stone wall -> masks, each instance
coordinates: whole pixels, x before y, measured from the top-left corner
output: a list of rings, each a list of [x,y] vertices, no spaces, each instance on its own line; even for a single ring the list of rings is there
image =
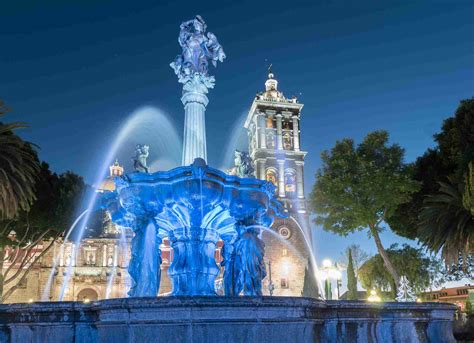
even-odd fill
[[[13,343],[48,342],[106,343],[131,342],[237,342],[379,342],[385,343],[396,342],[455,342],[452,331],[452,322],[455,305],[432,303],[383,303],[373,304],[362,302],[326,302],[308,298],[279,297],[163,297],[159,298],[138,298],[105,300],[86,304],[70,302],[0,305],[0,341]]]

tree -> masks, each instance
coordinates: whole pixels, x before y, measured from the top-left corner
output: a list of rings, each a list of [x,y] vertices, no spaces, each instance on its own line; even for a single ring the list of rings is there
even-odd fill
[[[464,312],[465,312],[467,317],[470,318],[474,316],[474,310],[472,304],[472,303],[469,298],[466,301],[465,308]]]
[[[440,182],[440,188],[439,193],[427,196],[423,203],[423,207],[420,213],[417,236],[423,245],[435,253],[441,252],[443,257],[448,264],[453,262],[457,263],[459,254],[462,254],[465,262],[462,267],[463,270],[467,270],[467,255],[474,250],[474,218],[471,213],[470,208],[466,208],[463,199],[464,185],[458,183],[450,182]]]
[[[406,277],[413,290],[417,294],[429,288],[432,283],[437,284],[441,275],[437,275],[438,268],[440,263],[436,259],[432,259],[424,255],[422,248],[414,248],[405,244],[400,248],[396,243],[386,251],[398,272]],[[395,298],[398,286],[394,283],[393,279],[384,266],[384,262],[379,253],[368,260],[361,266],[359,274],[359,279],[364,289],[377,289],[381,292],[391,292],[391,299]]]
[[[398,234],[411,239],[419,239],[424,245],[435,252],[436,246],[431,247],[429,242],[425,242],[426,235],[419,233],[420,219],[421,213],[426,206],[425,201],[427,197],[437,194],[444,198],[445,192],[440,190],[439,182],[450,183],[456,188],[465,187],[464,199],[465,203],[465,208],[472,209],[472,205],[468,183],[469,179],[472,179],[472,161],[474,161],[474,97],[460,102],[454,116],[445,120],[439,133],[434,135],[436,146],[428,150],[411,165],[413,172],[413,178],[421,184],[419,191],[415,193],[410,201],[399,206],[394,215],[387,219],[390,226]],[[453,250],[448,256],[456,255]],[[470,211],[473,216],[474,212]],[[471,205],[467,205],[470,201]]]
[[[0,238],[0,298],[3,303],[19,286],[26,278],[30,270],[51,247],[61,234],[70,226],[74,216],[77,202],[83,197],[86,187],[81,177],[71,172],[58,175],[50,171],[49,167],[46,163],[42,163],[39,178],[35,185],[36,190],[35,194],[36,200],[27,211],[21,211],[15,220],[4,221],[0,223],[2,228]],[[12,286],[4,293],[4,287],[10,284]],[[10,263],[4,271],[4,262]],[[42,249],[38,249],[39,244],[43,245]]]
[[[362,249],[361,248],[359,244],[351,244],[346,248],[342,258],[341,261],[344,266],[348,266],[349,256],[349,252],[350,252],[352,256],[353,266],[356,278],[358,277],[358,271],[360,267],[370,256]]]
[[[357,284],[357,280],[355,275],[351,250],[349,250],[348,255],[347,277],[348,299],[349,300],[358,300]]]
[[[376,131],[367,135],[361,144],[355,147],[353,139],[346,139],[337,142],[330,152],[326,151],[321,154],[323,166],[318,170],[315,183],[310,198],[311,209],[317,215],[315,222],[322,225],[325,230],[345,236],[356,231],[368,230],[370,236],[374,238],[377,249],[383,260],[385,265],[396,285],[398,281],[398,274],[383,246],[379,235],[382,230],[384,222],[391,217],[398,206],[410,200],[411,195],[418,190],[418,183],[412,179],[403,161],[404,151],[399,145],[388,145],[388,133],[384,131]]]
[[[17,215],[19,210],[27,210],[34,200],[34,186],[39,169],[39,163],[32,144],[26,142],[13,132],[27,126],[23,123],[16,122],[8,124],[0,123],[0,220],[5,219],[12,219]],[[0,99],[0,119],[8,110]]]
[[[320,297],[318,284],[317,284],[315,272],[313,265],[310,260],[309,258],[308,261],[307,265],[305,269],[304,283],[302,292],[302,296],[307,297],[319,298]]]

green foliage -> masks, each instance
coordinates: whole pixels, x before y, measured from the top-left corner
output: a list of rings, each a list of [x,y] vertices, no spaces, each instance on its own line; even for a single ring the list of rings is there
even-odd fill
[[[472,304],[472,303],[469,298],[466,301],[465,305],[465,309],[464,311],[468,317],[469,318],[474,317],[474,310]]]
[[[322,225],[323,229],[344,236],[357,231],[368,229],[374,240],[387,268],[396,284],[398,275],[383,247],[379,234],[381,230],[381,223],[391,217],[399,205],[409,201],[413,193],[417,191],[419,187],[418,182],[412,180],[410,173],[403,162],[404,150],[396,144],[388,145],[388,133],[384,131],[375,131],[367,135],[363,141],[356,147],[352,139],[346,139],[337,142],[335,146],[330,152],[326,151],[322,153],[322,166],[318,171],[316,176],[317,180],[310,196],[310,204],[313,212],[317,215],[315,222]]]
[[[419,216],[424,206],[423,202],[426,196],[438,193],[439,189],[439,182],[447,182],[450,177],[453,183],[463,182],[468,173],[469,163],[474,160],[474,98],[461,101],[461,102],[454,116],[447,119],[443,122],[441,132],[433,136],[437,145],[434,149],[429,149],[411,165],[414,179],[422,184],[420,190],[413,195],[411,201],[400,205],[393,216],[387,219],[390,226],[396,233],[411,239],[418,238],[417,228],[419,223]]]
[[[403,162],[404,150],[396,144],[388,145],[388,133],[384,131],[377,131],[369,134],[359,146],[355,147],[353,140],[349,139],[338,141],[333,149],[322,153],[323,167],[317,171],[317,180],[310,197],[312,209],[317,215],[316,223],[321,224],[325,230],[344,236],[350,233],[366,229],[369,225],[376,225],[390,217],[399,205],[410,200],[411,194],[418,190],[418,183],[412,180]]]
[[[473,250],[474,244],[474,218],[469,209],[465,208],[463,201],[463,195],[464,187],[461,183],[446,182],[448,183],[440,182],[440,188],[439,193],[427,196],[423,203],[423,207],[419,216],[418,237],[421,242],[432,251],[436,253],[440,252],[447,263],[457,262],[458,254],[460,253],[466,256]]]
[[[47,164],[43,162],[40,167],[40,171],[38,179],[35,185],[35,200],[28,211],[21,211],[15,221],[11,222],[3,222],[4,227],[8,223],[10,230],[3,231],[0,243],[2,246],[24,244],[34,241],[41,237],[41,239],[46,239],[54,237],[63,232],[70,226],[74,217],[78,202],[83,196],[86,189],[86,185],[81,177],[71,172],[67,172],[60,175],[52,172]],[[11,230],[16,231],[16,237],[13,238],[8,235]]]
[[[347,277],[348,299],[349,300],[358,300],[357,284],[357,280],[355,275],[351,250],[349,250],[348,255]]]
[[[302,296],[307,297],[319,298],[320,297],[318,285],[316,281],[315,272],[314,268],[309,258],[308,261],[307,265],[305,269],[304,283],[302,292]]]
[[[429,285],[435,285],[442,281],[438,279],[439,262],[424,255],[422,248],[414,248],[404,244],[400,249],[396,243],[387,250],[387,253],[399,273],[406,276],[414,292],[418,294],[431,286]],[[383,291],[390,291],[393,300],[396,294],[395,292],[396,286],[390,275],[384,267],[384,263],[381,256],[377,254],[364,263],[359,270],[359,279],[364,289],[370,290],[376,288],[380,293]]]
[[[35,198],[34,193],[34,186],[39,169],[39,163],[33,145],[23,140],[13,132],[19,129],[26,127],[26,125],[18,122],[7,124],[0,122],[0,220],[4,219],[6,220],[15,218],[20,210],[28,210]],[[0,99],[0,118],[8,111]]]
[[[358,274],[358,270],[360,267],[370,256],[362,249],[361,248],[359,244],[350,244],[345,250],[345,252],[342,260],[342,264],[347,266],[349,262],[349,253],[351,254],[353,266],[356,278]]]

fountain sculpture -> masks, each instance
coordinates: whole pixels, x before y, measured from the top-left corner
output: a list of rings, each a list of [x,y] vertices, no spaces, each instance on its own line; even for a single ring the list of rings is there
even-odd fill
[[[247,155],[238,151],[235,156],[236,167],[228,174],[207,166],[204,116],[208,89],[214,86],[214,78],[208,75],[208,59],[215,65],[226,56],[213,33],[205,34],[206,25],[200,16],[181,25],[179,41],[183,51],[171,65],[183,86],[182,100],[185,110],[183,166],[164,172],[149,173],[147,165],[148,146],[137,145],[134,161],[135,172],[115,179],[116,190],[102,194],[101,203],[110,213],[115,224],[133,229],[132,254],[129,270],[132,281],[128,299],[113,299],[87,303],[67,302],[0,305],[0,342],[146,342],[150,341],[183,342],[428,342],[454,342],[452,324],[455,305],[426,303],[372,303],[349,301],[327,301],[311,298],[262,296],[262,280],[266,274],[264,260],[264,244],[259,235],[262,230],[268,230],[275,217],[285,217],[283,209],[276,199],[274,185],[251,177],[252,169]],[[158,297],[161,259],[160,244],[167,236],[175,255],[168,272],[172,280],[174,297]],[[214,257],[218,239],[224,242],[222,249],[223,286],[226,297],[216,297],[215,282],[219,269]]]
[[[105,207],[110,211],[113,221],[118,225],[132,228],[134,234],[129,272],[132,279],[132,286],[129,292],[130,297],[156,296],[159,290],[161,257],[159,247],[165,237],[169,238],[174,254],[173,262],[168,271],[173,285],[172,295],[215,295],[215,280],[220,271],[214,258],[217,240],[224,241],[224,289],[226,295],[262,295],[262,279],[266,276],[264,258],[264,242],[259,238],[260,230],[271,226],[275,216],[285,217],[281,204],[276,200],[274,187],[271,183],[253,178],[241,178],[250,175],[248,163],[240,167],[236,176],[228,175],[206,165],[204,107],[208,100],[205,94],[214,84],[214,77],[208,75],[208,58],[215,66],[217,61],[223,61],[225,55],[215,36],[211,32],[205,35],[206,25],[199,15],[195,19],[182,23],[179,39],[183,51],[171,65],[178,76],[178,81],[183,83],[183,102],[186,112],[183,157],[184,164],[193,159],[192,165],[179,167],[167,172],[148,173],[146,165],[147,146],[137,145],[135,163],[136,172],[115,179],[116,191],[106,195]],[[241,159],[242,152],[235,156]]]

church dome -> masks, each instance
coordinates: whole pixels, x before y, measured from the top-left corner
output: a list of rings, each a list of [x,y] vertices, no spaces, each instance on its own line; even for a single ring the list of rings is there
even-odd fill
[[[119,163],[117,159],[112,166],[109,167],[109,176],[100,183],[96,190],[97,192],[114,191],[115,189],[115,185],[114,178],[117,177],[122,176],[124,172],[124,169]]]

